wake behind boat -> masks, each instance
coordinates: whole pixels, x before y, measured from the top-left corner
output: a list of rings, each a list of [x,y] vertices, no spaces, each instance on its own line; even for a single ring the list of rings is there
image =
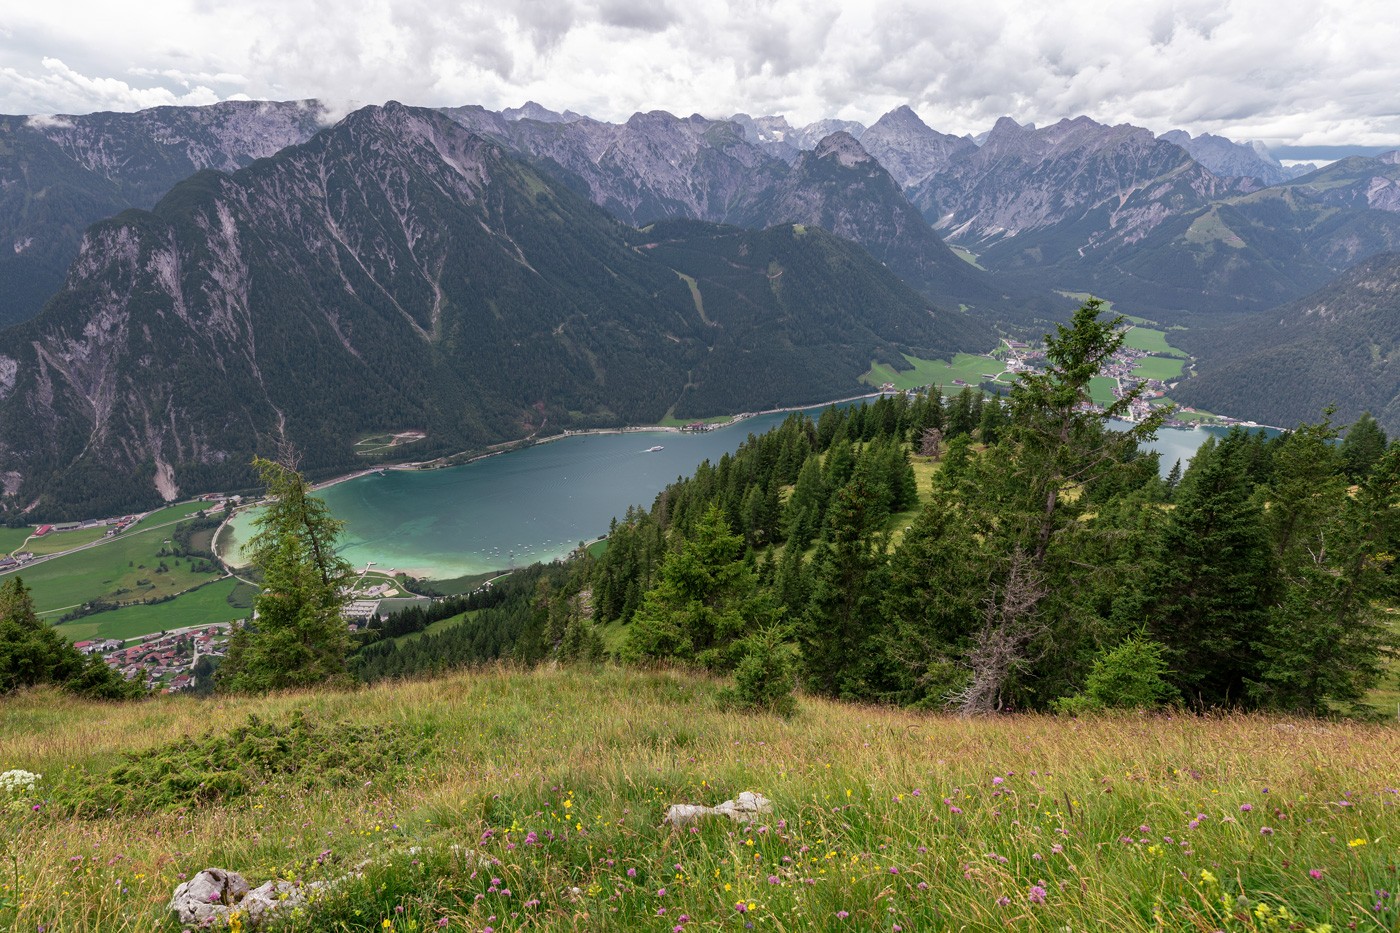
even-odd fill
[[[657,445],[649,448],[643,452],[658,452],[664,450],[664,447],[661,445]]]

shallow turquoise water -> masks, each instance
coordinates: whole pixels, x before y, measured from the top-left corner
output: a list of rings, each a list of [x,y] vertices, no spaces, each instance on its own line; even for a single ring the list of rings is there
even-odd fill
[[[679,477],[690,475],[701,462],[734,451],[751,433],[760,434],[780,424],[786,415],[761,415],[699,436],[657,431],[604,435],[577,435],[448,469],[416,472],[390,470],[332,486],[320,492],[334,514],[347,523],[342,554],[357,568],[372,560],[378,569],[405,571],[420,577],[446,579],[564,557],[581,542],[606,534],[610,520],[635,504],[649,509],[657,493]],[[1163,429],[1153,447],[1163,453],[1163,473],[1180,457],[1184,465],[1214,429]],[[248,527],[246,514],[237,522],[236,533]],[[665,449],[648,453],[655,444]]]

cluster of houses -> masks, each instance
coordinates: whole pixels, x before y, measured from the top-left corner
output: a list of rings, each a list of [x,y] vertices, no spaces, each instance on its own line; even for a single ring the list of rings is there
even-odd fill
[[[85,653],[102,655],[105,662],[131,680],[137,680],[151,690],[161,689],[172,694],[193,686],[194,677],[192,669],[199,656],[222,657],[226,654],[230,629],[229,623],[218,623],[172,633],[164,633],[148,636],[130,646],[119,640],[77,642],[74,647]]]
[[[32,560],[34,556],[32,552],[24,551],[9,555],[0,555],[0,572],[16,568]]]

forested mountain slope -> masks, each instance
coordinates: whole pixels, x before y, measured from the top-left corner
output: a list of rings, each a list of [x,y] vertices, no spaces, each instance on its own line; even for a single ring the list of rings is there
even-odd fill
[[[85,227],[129,207],[150,208],[173,186],[200,169],[234,170],[309,138],[326,123],[325,109],[316,101],[286,102],[229,101],[205,107],[158,107],[134,113],[99,113],[77,116],[40,117],[0,116],[0,327],[32,317],[62,284],[64,271],[74,258]]]
[[[1199,351],[1207,354],[1201,375],[1181,385],[1172,395],[1180,402],[1211,410],[1224,410],[1265,423],[1288,427],[1314,417],[1324,406],[1336,404],[1335,421],[1344,425],[1368,410],[1391,436],[1400,434],[1400,254],[1388,253],[1367,259],[1309,297],[1276,310],[1257,315],[1204,342]]]
[[[64,286],[40,317],[0,334],[0,458],[7,502],[45,514],[92,514],[248,480],[248,459],[283,433],[305,451],[305,469],[321,472],[354,464],[353,443],[360,433],[415,427],[428,432],[424,453],[481,445],[549,428],[653,421],[671,409],[683,416],[717,413],[759,386],[773,402],[813,402],[853,387],[873,357],[987,348],[991,333],[956,314],[931,314],[928,304],[856,247],[817,231],[727,232],[726,282],[712,288],[699,267],[686,283],[686,249],[674,245],[666,262],[652,256],[641,235],[442,114],[392,104],[356,112],[310,141],[230,175],[206,170],[176,187],[151,212],[129,211],[90,229]],[[771,342],[788,339],[797,349],[782,371],[744,365]],[[726,302],[724,289],[750,297]]]

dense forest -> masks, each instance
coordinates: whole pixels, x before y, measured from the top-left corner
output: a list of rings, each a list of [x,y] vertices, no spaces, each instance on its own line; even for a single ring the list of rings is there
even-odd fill
[[[1369,418],[1343,433],[1326,418],[1274,438],[1239,430],[1204,445],[1186,470],[1160,475],[1156,455],[1139,452],[1156,421],[1112,429],[1130,399],[1098,412],[1086,405],[1088,382],[1122,338],[1093,301],[1047,340],[1049,368],[1022,377],[1005,403],[977,396],[895,395],[858,408],[828,409],[815,421],[800,415],[665,490],[649,510],[633,509],[613,525],[605,552],[503,584],[493,605],[472,613],[463,624],[401,648],[387,641],[363,650],[359,671],[370,679],[490,658],[597,658],[608,643],[624,661],[677,661],[736,676],[740,697],[775,706],[796,682],[810,692],[858,700],[979,712],[1179,704],[1194,708],[1267,708],[1320,713],[1347,709],[1380,680],[1392,639],[1383,608],[1397,597],[1393,557],[1400,543],[1400,451]],[[925,496],[918,490],[914,460],[934,467]]]

